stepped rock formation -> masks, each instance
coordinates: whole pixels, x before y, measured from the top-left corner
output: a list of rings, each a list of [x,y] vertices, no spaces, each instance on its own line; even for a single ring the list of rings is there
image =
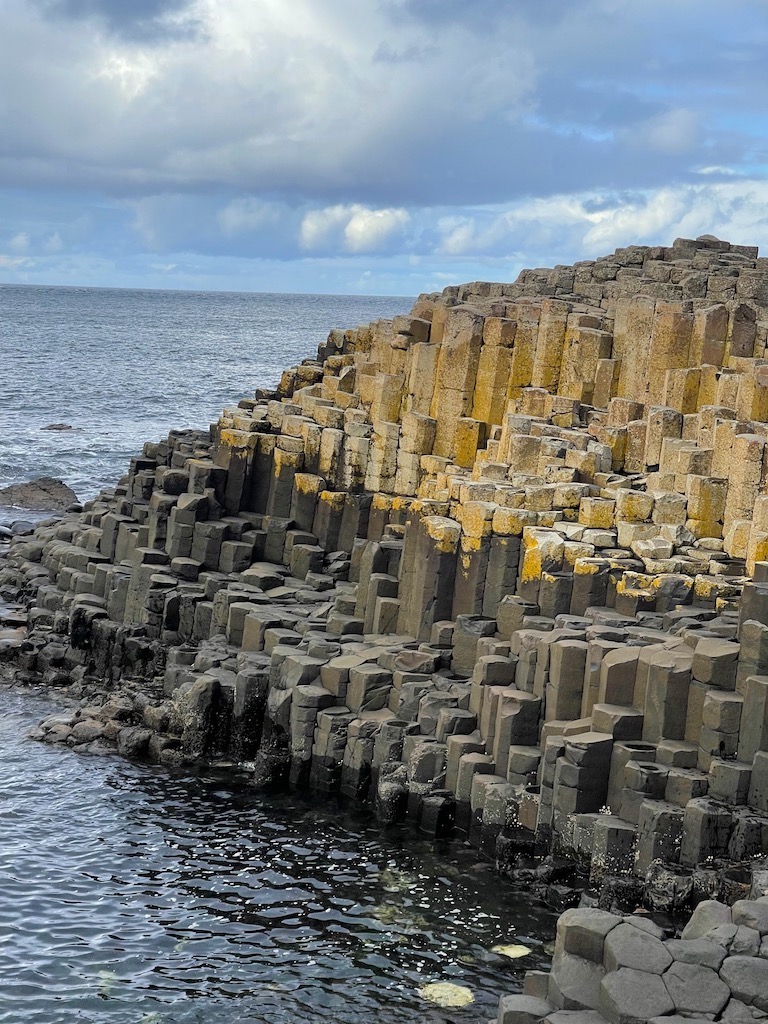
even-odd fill
[[[732,900],[745,894],[738,868],[768,851],[768,262],[754,249],[705,237],[664,247],[629,247],[592,263],[523,272],[515,284],[470,284],[419,297],[410,315],[331,333],[317,357],[285,372],[278,387],[225,410],[211,431],[174,431],[164,442],[147,444],[115,491],[11,544],[0,578],[0,594],[27,604],[29,635],[15,650],[19,671],[86,695],[109,688],[116,691],[42,727],[40,737],[96,752],[114,743],[121,752],[170,764],[219,755],[250,765],[259,780],[280,778],[372,802],[385,822],[409,815],[427,832],[463,829],[504,867],[522,850],[554,851],[584,865],[597,898],[610,907],[627,892],[656,908],[686,909],[704,895]]]
[[[768,896],[735,901],[732,908],[713,900],[701,901],[679,939],[669,939],[663,930],[645,916],[630,915],[623,917],[598,909],[572,909],[559,918],[552,973],[527,972],[523,994],[501,997],[497,1024],[675,1024],[718,1020],[739,1024],[768,1019]]]

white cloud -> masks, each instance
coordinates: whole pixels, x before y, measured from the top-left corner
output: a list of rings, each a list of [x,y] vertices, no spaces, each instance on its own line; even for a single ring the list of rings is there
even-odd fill
[[[93,72],[93,78],[116,85],[122,98],[129,102],[135,100],[148,90],[153,80],[160,72],[159,63],[149,55],[138,51],[131,53],[114,52],[106,54],[100,67]]]
[[[505,208],[493,207],[477,208],[465,216],[450,215],[437,218],[437,253],[454,258],[477,256],[517,258],[526,252],[529,265],[534,253],[545,253],[550,263],[603,255],[615,248],[632,243],[669,244],[677,236],[694,237],[707,232],[738,243],[768,245],[768,180],[739,180],[645,190],[629,195],[589,192],[523,201]]]
[[[331,243],[332,238],[340,232],[347,224],[351,215],[351,208],[343,205],[338,205],[322,209],[311,210],[305,214],[302,220],[300,229],[299,242],[302,249],[309,250],[321,248]]]
[[[410,216],[404,208],[371,209],[360,204],[338,205],[309,211],[303,217],[300,229],[299,241],[303,250],[314,250],[329,247],[335,247],[351,253],[366,253],[378,251],[403,232],[410,222]]]
[[[20,232],[11,238],[8,244],[10,249],[14,252],[19,253],[26,253],[30,247],[30,237],[28,233],[24,232]]]
[[[583,245],[596,252],[617,247],[629,240],[643,240],[651,238],[663,238],[672,225],[680,222],[690,207],[692,197],[682,190],[663,189],[637,201],[621,202],[601,210],[591,218],[592,224],[583,236]]]
[[[739,0],[739,18],[722,19],[722,0],[644,0],[582,0],[574,5],[555,0],[321,0],[145,0],[120,4],[104,0],[1,0],[0,93],[15,100],[0,106],[0,215],[6,259],[34,254],[36,271],[53,263],[56,252],[89,254],[93,274],[134,257],[184,265],[186,259],[278,259],[297,267],[301,257],[383,265],[388,256],[440,267],[447,281],[489,267],[567,262],[634,241],[666,242],[677,234],[722,233],[743,241],[765,241],[765,184],[753,179],[766,155],[763,104],[768,74],[759,45],[766,0]]]
[[[395,235],[402,232],[409,225],[410,217],[406,210],[393,208],[373,210],[364,208],[356,208],[344,229],[345,249],[353,253],[364,253],[377,251]]]

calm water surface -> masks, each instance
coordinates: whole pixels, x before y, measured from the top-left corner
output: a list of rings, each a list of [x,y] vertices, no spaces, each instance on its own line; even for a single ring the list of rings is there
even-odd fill
[[[284,368],[316,355],[318,344],[326,339],[331,328],[344,328],[409,311],[411,298],[194,292],[0,285],[0,486],[46,475],[63,478],[82,500],[113,484],[126,472],[129,460],[147,440],[159,440],[174,428],[208,428],[224,407],[252,394],[256,387],[275,387]],[[41,428],[60,422],[72,425],[72,432],[50,432]]]
[[[430,843],[404,827],[383,831],[365,818],[344,815],[325,804],[264,796],[215,776],[179,776],[110,758],[89,758],[25,739],[25,731],[56,707],[47,698],[3,688],[0,692],[0,1021],[4,1024],[156,1024],[260,1022],[481,1022],[495,1015],[498,995],[519,989],[524,970],[549,963],[545,947],[554,934],[555,916],[531,906],[475,862],[475,854],[460,843]],[[420,985],[443,980],[471,988],[476,1001],[463,1010],[440,1010],[419,997]],[[528,944],[531,954],[514,962],[489,952],[499,942]]]

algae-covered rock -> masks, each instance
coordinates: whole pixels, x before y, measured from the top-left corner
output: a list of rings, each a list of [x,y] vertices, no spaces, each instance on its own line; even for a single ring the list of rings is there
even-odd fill
[[[465,1007],[474,1001],[474,996],[469,988],[448,982],[437,982],[423,985],[419,990],[422,997],[428,1001],[442,1007]]]

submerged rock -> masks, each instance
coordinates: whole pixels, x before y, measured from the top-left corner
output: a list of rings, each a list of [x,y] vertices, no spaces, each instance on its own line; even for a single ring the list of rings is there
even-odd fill
[[[420,992],[423,998],[441,1007],[465,1007],[474,1001],[474,996],[469,988],[448,982],[429,983],[421,987]]]
[[[48,477],[40,477],[24,483],[11,485],[0,489],[0,504],[15,506],[30,509],[49,511],[64,510],[78,501],[76,493],[59,479]]]

